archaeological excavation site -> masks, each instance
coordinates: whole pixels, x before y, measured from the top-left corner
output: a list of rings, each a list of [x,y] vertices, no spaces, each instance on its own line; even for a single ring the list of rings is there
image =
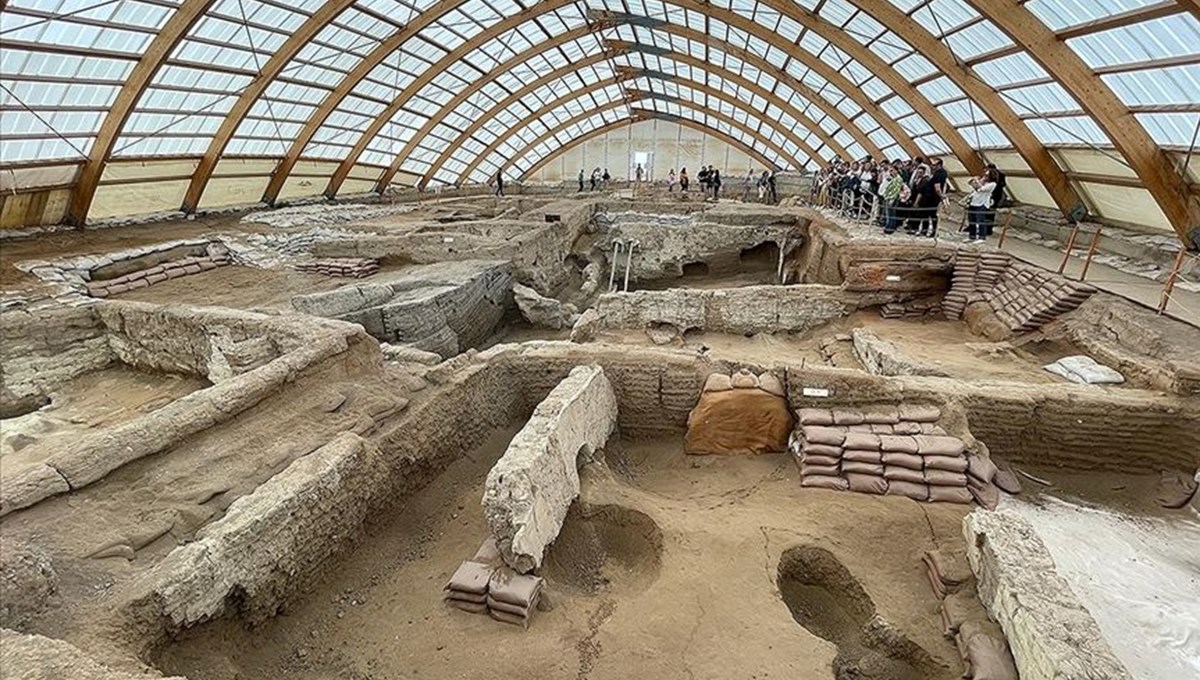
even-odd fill
[[[1200,460],[1200,329],[998,250],[906,236],[883,237],[826,209],[623,197],[527,195],[514,198],[463,197],[407,202],[303,206],[198,220],[45,235],[6,244],[0,511],[5,666],[43,670],[13,677],[170,678],[816,678],[881,680],[1185,678],[1197,666],[1198,542],[1194,475]]]
[[[1200,0],[0,0],[0,680],[1200,680]]]

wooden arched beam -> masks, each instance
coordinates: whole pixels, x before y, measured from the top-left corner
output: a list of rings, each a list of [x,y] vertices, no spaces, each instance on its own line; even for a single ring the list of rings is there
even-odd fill
[[[878,150],[868,135],[835,106],[811,88],[760,56],[686,26],[655,19],[655,30],[676,34],[694,41],[707,42],[773,76],[812,102],[814,106],[829,116],[868,150]],[[325,191],[325,196],[331,198],[335,196],[369,143],[419,90],[410,86],[376,117],[332,176]],[[386,187],[422,139],[429,135],[441,120],[489,82],[490,78],[481,78],[462,90],[440,108],[405,145],[395,157],[391,165],[378,181],[378,187]],[[811,55],[807,55],[809,60],[827,69],[826,81],[843,80],[841,86],[850,90],[847,94],[862,108],[870,113],[901,146],[910,155],[919,155],[919,150],[912,138],[851,83],[838,73]],[[493,69],[497,73],[511,72],[517,65],[552,47],[563,45],[595,31],[592,26],[584,25],[557,36],[552,43],[538,45],[511,58]],[[814,125],[812,131],[820,135],[824,130]],[[775,34],[764,32],[761,38],[768,39]],[[831,148],[841,148],[835,144]]]
[[[552,102],[517,126],[496,137],[490,145],[477,155],[458,177],[455,184],[463,184],[480,164],[498,150],[501,144],[531,123],[588,93],[580,91],[570,93]],[[689,88],[726,101],[736,108],[746,111],[746,104],[706,84],[688,80],[679,80],[681,84]],[[769,139],[763,138],[762,143],[783,159],[789,159],[799,168],[808,164]],[[572,118],[553,129],[560,130],[573,123],[609,109],[630,105],[622,100],[608,105],[596,111],[585,112]],[[759,138],[759,134],[747,126],[713,110],[710,115],[744,132],[752,138]],[[810,161],[817,162],[819,158],[812,149],[788,132],[777,129],[799,148]],[[528,153],[528,149],[552,135],[544,134],[515,154],[504,160],[501,165],[508,164]],[[651,97],[672,101],[685,108],[694,109],[695,103],[652,92]]]
[[[724,79],[737,83],[740,87],[757,95],[772,104],[784,99],[748,78],[722,67],[714,68],[714,65],[692,55],[663,48],[632,42],[613,40],[605,40],[608,47],[614,51],[623,54],[634,52],[642,53],[685,64],[693,68],[715,74]],[[808,129],[837,155],[844,158],[848,157],[849,151],[814,121]],[[867,138],[864,147],[873,157],[881,155],[882,151],[875,143]],[[780,108],[785,111],[796,110],[795,106],[789,104],[789,108]],[[765,110],[759,114],[765,115]]]
[[[391,104],[378,114],[358,140],[348,155],[338,166],[326,187],[325,196],[330,199],[335,196],[371,140],[381,132],[384,127],[422,88],[409,86]],[[479,79],[460,91],[440,108],[437,113],[429,117],[417,133],[413,135],[396,156],[396,160],[377,182],[377,190],[382,191],[399,169],[400,163],[412,153],[420,141],[429,135],[440,122],[460,105],[492,79],[485,77]],[[510,73],[521,63],[553,47],[558,47],[593,33],[591,25],[584,24],[556,37],[550,44],[541,44],[513,56],[493,69],[493,73]],[[443,64],[442,70],[449,68],[451,64]]]
[[[1063,170],[1045,147],[995,90],[974,75],[966,65],[957,60],[951,50],[910,16],[890,3],[876,0],[847,0],[911,46],[966,94],[1010,140],[1018,152],[1041,182],[1064,215],[1068,215],[1083,202]],[[795,5],[791,0],[759,0],[764,4],[784,14],[815,32],[889,84],[908,83],[902,75],[844,30]],[[940,121],[932,127],[944,137],[947,131],[958,131],[939,114]],[[925,97],[909,85],[907,89],[914,94],[908,103],[915,107],[915,100],[929,104]]]
[[[820,162],[821,158],[814,149],[786,128],[773,125],[762,117],[762,113],[750,108],[745,102],[705,83],[654,71],[638,71],[636,76],[659,80],[672,80],[687,88],[728,103],[732,107],[743,110],[748,116],[761,122],[784,136],[814,163]],[[517,126],[500,134],[478,154],[458,176],[454,183],[462,183],[490,156],[499,149],[501,144],[518,131],[569,102],[593,90],[595,86],[590,86],[582,91],[576,91],[547,104]],[[455,145],[448,146],[442,155],[449,157],[463,139],[461,136]],[[433,179],[433,165],[429,172],[423,179],[427,181]],[[791,155],[780,149],[780,157],[787,157]],[[792,157],[795,162],[800,158]],[[604,86],[612,84],[605,82]],[[802,166],[807,163],[798,163]]]
[[[66,219],[72,225],[82,227],[85,223],[102,175],[117,140],[134,108],[168,57],[215,0],[185,0],[173,13],[149,45],[122,85],[100,126],[87,160],[82,167],[72,193]]]
[[[192,213],[197,210],[200,200],[229,142],[254,105],[297,54],[342,12],[353,4],[354,0],[327,0],[281,45],[262,67],[258,75],[247,85],[222,121],[193,174],[182,204],[183,213]]]
[[[424,189],[442,167],[462,145],[501,111],[527,94],[553,80],[544,76],[511,95],[474,121],[451,142],[423,174],[417,185],[419,189]],[[723,77],[748,89],[755,89],[769,101],[784,110],[796,111],[798,120],[806,119],[801,113],[778,97],[743,77],[728,71],[721,71]],[[714,97],[719,90],[706,86],[702,88],[691,85],[694,81],[675,77],[671,75],[658,73],[655,77],[666,80],[677,79],[691,87],[702,90]],[[820,156],[804,142],[794,135],[788,137],[815,162],[819,162]],[[739,102],[728,95],[719,97],[744,110],[754,118],[764,120],[762,113],[747,108],[744,102]],[[569,64],[554,71],[556,79],[578,69],[583,62]],[[458,177],[460,182],[475,168],[482,159],[478,154],[475,159],[463,174]],[[619,49],[605,53],[609,58],[620,55]]]
[[[969,4],[1003,31],[1018,45],[1022,47],[1078,101],[1083,111],[1092,117],[1126,159],[1138,177],[1157,202],[1181,240],[1187,242],[1192,229],[1200,227],[1200,202],[1190,193],[1187,181],[1128,108],[1073,50],[1017,0],[968,0]]]
[[[618,102],[594,111],[580,113],[549,130],[527,144],[504,162],[514,165],[529,154],[539,144],[566,130],[572,125],[611,108],[630,105],[625,102]],[[799,159],[772,141],[764,139],[760,142],[777,155],[776,161],[771,159],[762,151],[731,135],[726,135],[725,141],[734,140],[738,142],[737,146],[761,161],[768,167],[781,168],[779,161],[789,159],[800,167]],[[630,111],[634,113],[634,117],[640,116],[661,119],[675,119],[679,117],[652,109],[630,106]],[[753,133],[745,126],[726,116],[705,111],[710,115],[754,137]],[[694,112],[698,112],[694,103],[663,95],[661,99],[674,102],[682,108]],[[704,126],[710,133],[719,132]],[[526,177],[530,173],[524,172],[521,177]]]
[[[534,174],[551,161],[588,140],[630,125],[647,120],[658,119],[676,123],[712,136],[740,149],[744,152],[762,162],[765,167],[777,168],[776,164],[758,151],[750,147],[740,140],[720,131],[688,118],[684,118],[636,108],[632,115],[628,118],[597,127],[565,144],[554,152],[540,159],[520,176],[522,180]]]

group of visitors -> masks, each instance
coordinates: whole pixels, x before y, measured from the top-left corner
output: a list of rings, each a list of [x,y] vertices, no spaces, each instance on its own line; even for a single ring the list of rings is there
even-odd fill
[[[750,168],[742,182],[742,201],[746,202],[750,200],[752,188],[757,187],[759,200],[777,203],[777,183],[774,171],[763,170],[760,177]],[[697,179],[705,200],[718,201],[723,184],[723,180],[720,170],[711,165],[703,166],[697,174]],[[690,179],[686,168],[682,168],[677,175],[674,169],[669,172],[667,180],[668,193],[673,193],[677,186],[683,192],[688,192],[690,185]]]
[[[589,180],[589,191],[606,190],[612,178],[607,167],[602,170],[598,166],[592,170]],[[578,191],[583,193],[585,182],[585,172],[582,168],[578,174]]]
[[[882,161],[869,158],[849,163],[837,158],[818,172],[813,185],[813,192],[821,197],[814,202],[836,206],[850,214],[858,216],[870,215],[879,221],[885,234],[891,234],[901,229],[912,235],[936,237],[939,225],[939,208],[952,191],[948,174],[941,159],[917,157],[909,160]],[[992,164],[988,164],[981,176],[969,180],[973,191],[965,200],[968,218],[968,240],[981,243],[991,234],[995,221],[995,210],[1004,202],[1005,176]]]

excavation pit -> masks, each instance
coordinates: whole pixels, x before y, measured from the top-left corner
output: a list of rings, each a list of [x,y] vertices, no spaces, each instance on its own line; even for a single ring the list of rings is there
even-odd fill
[[[408,206],[270,212],[217,237],[173,225],[169,237],[203,242],[204,253],[163,240],[131,243],[89,232],[53,243],[64,255],[29,272],[44,283],[59,275],[75,287],[49,312],[32,302],[5,314],[5,340],[21,339],[23,352],[4,351],[5,390],[37,377],[5,413],[25,413],[53,394],[72,427],[102,437],[156,414],[171,427],[96,448],[101,471],[5,508],[0,566],[13,593],[2,625],[64,640],[117,669],[149,667],[190,678],[279,677],[629,677],[952,677],[963,667],[936,618],[937,600],[919,565],[925,550],[964,553],[963,521],[975,506],[804,487],[792,453],[697,457],[683,453],[688,418],[712,374],[773,375],[790,407],[876,415],[914,406],[938,408],[938,427],[1010,470],[1035,502],[1052,492],[1132,517],[1171,515],[1153,502],[1163,472],[1183,480],[1200,462],[1191,329],[1131,310],[1110,295],[1093,293],[1069,311],[1082,293],[1011,260],[976,262],[951,245],[866,238],[811,211],[722,204],[706,208],[524,198],[464,199]],[[527,631],[445,606],[441,586],[489,533],[480,503],[487,474],[542,399],[577,366],[602,368],[617,398],[617,431],[580,471],[582,487],[541,568],[547,596]],[[97,243],[117,252],[111,280],[209,252],[214,241],[230,248],[230,263],[96,299],[80,280]],[[433,347],[364,316],[385,307],[405,322],[421,316],[406,307],[432,280],[441,322],[457,340]],[[74,429],[32,444],[4,422],[5,483],[14,460],[71,456]],[[1041,366],[1082,353],[1123,372],[1123,385],[1077,385]],[[321,312],[294,301],[366,292],[389,288],[379,301]],[[481,272],[500,262],[499,292],[491,299],[463,284]],[[629,293],[609,292],[609,276],[623,285],[627,250],[611,260],[616,241],[634,242]],[[293,267],[319,263],[364,276],[356,278],[307,273]],[[480,313],[453,316],[481,300]],[[1105,609],[1104,630],[1120,625]]]

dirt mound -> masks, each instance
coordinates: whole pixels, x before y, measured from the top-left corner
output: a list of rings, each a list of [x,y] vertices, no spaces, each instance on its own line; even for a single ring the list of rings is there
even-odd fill
[[[618,591],[628,593],[643,591],[658,578],[663,542],[661,529],[649,516],[635,510],[615,505],[590,506],[578,500],[571,508],[558,537],[548,550],[543,574],[554,588],[563,587],[589,594]]]
[[[938,665],[926,651],[902,635],[876,614],[874,604],[859,582],[831,552],[814,546],[801,546],[784,551],[778,567],[778,584],[781,595],[796,621],[809,631],[837,645],[839,651],[832,664],[836,680],[949,680],[953,673]]]

